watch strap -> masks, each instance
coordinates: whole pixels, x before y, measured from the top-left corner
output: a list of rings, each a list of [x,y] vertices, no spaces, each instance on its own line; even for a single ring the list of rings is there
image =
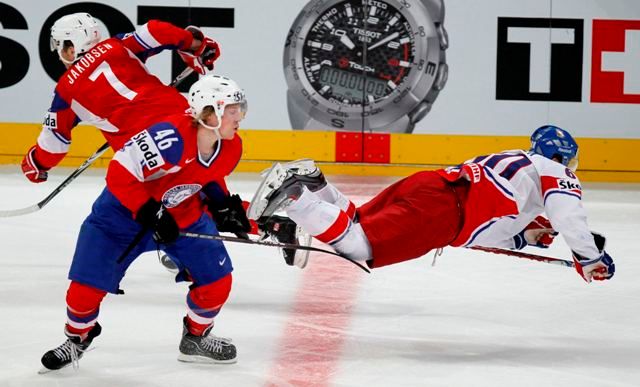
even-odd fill
[[[433,20],[436,24],[440,23],[440,24],[444,22],[444,15],[445,11],[444,6],[444,0],[421,0],[427,9]]]

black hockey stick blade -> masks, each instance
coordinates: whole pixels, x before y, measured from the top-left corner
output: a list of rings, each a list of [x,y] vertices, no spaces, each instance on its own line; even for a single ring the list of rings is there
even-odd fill
[[[370,270],[358,262],[348,258],[336,252],[310,246],[305,246],[294,244],[273,242],[264,240],[243,239],[243,238],[220,235],[205,234],[189,232],[181,232],[180,236],[193,238],[197,238],[215,240],[248,244],[258,245],[290,249],[305,250],[333,255],[344,259],[357,266],[365,272],[370,273]]]
[[[515,257],[553,264],[572,268],[576,266],[573,261],[565,260],[562,259],[544,256],[526,253],[506,249],[485,247],[481,246],[473,246],[468,248],[481,251],[497,254],[513,256]]]
[[[43,207],[56,196],[77,177],[85,170],[109,148],[109,144],[105,143],[85,161],[60,184],[46,197],[42,200],[35,204],[27,207],[11,210],[0,210],[0,217],[10,217],[28,214],[39,210]]]

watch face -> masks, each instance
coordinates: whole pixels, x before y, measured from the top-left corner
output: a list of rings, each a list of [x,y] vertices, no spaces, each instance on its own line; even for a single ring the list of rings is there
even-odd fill
[[[433,0],[310,0],[295,20],[287,36],[283,59],[285,76],[288,86],[287,96],[289,115],[293,128],[341,129],[354,130],[405,131],[409,124],[409,114],[416,118],[425,115],[446,80],[445,45],[445,36],[440,33],[435,21],[442,25],[443,13],[434,20],[426,4],[444,4]]]
[[[340,1],[323,11],[311,25],[302,45],[302,69],[311,86],[320,96],[333,103],[348,106],[370,104],[389,96],[405,81],[410,74],[415,52],[415,35],[410,24],[402,14],[389,3],[381,1],[369,1],[365,3],[361,0]]]

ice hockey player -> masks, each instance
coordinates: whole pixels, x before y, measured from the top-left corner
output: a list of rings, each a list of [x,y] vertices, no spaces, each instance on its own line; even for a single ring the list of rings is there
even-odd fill
[[[134,135],[114,156],[107,171],[106,187],[94,203],[90,214],[82,224],[69,274],[71,282],[66,295],[67,319],[64,332],[67,338],[62,345],[45,353],[42,359],[44,373],[77,363],[102,328],[97,321],[101,302],[107,293],[120,294],[119,284],[129,266],[141,253],[161,248],[173,258],[180,269],[175,281],[191,281],[186,299],[187,313],[183,320],[183,333],[179,348],[179,360],[187,362],[232,363],[236,361],[236,347],[228,340],[211,334],[214,319],[228,298],[232,282],[232,263],[224,245],[218,241],[180,236],[181,231],[216,235],[218,231],[248,232],[250,225],[239,197],[229,193],[224,179],[235,169],[242,153],[242,143],[237,131],[246,111],[244,92],[234,81],[224,77],[207,75],[192,85],[189,92],[190,114],[171,115]],[[139,234],[143,236],[127,256],[123,254]],[[205,210],[213,214],[214,222]]]
[[[152,20],[141,26],[134,32],[102,40],[97,21],[88,13],[74,13],[58,19],[51,28],[51,50],[56,52],[67,69],[60,78],[55,88],[51,105],[44,119],[42,130],[35,145],[29,149],[22,162],[22,171],[31,182],[40,183],[47,180],[47,171],[58,164],[65,156],[71,144],[71,131],[81,121],[100,129],[115,152],[135,133],[169,114],[185,112],[189,106],[185,99],[175,88],[164,85],[158,78],[150,74],[143,63],[149,57],[166,49],[177,50],[184,62],[199,73],[204,74],[206,68],[211,69],[220,52],[217,42],[203,35],[202,30],[192,26],[182,29],[162,21]]]
[[[248,211],[249,217],[257,220],[263,230],[277,239],[292,239],[291,235],[276,232],[281,228],[278,224],[291,222],[282,217],[273,218],[273,213],[284,208],[291,220],[320,241],[330,244],[339,252],[352,259],[365,261],[372,269],[420,257],[431,250],[451,246],[480,246],[513,249],[521,249],[527,246],[548,247],[557,231],[562,235],[572,251],[577,272],[586,281],[611,279],[615,270],[613,260],[605,250],[605,237],[589,230],[586,213],[581,204],[582,190],[579,180],[574,173],[578,163],[578,145],[568,132],[555,126],[547,125],[537,129],[531,136],[532,145],[530,151],[514,150],[477,157],[460,165],[440,170],[418,172],[391,185],[356,210],[355,205],[325,179],[321,171],[305,160],[284,165],[275,164],[263,181]]]

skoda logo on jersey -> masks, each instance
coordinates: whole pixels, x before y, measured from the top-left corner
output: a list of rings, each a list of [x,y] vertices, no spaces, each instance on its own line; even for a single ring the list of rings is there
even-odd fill
[[[581,185],[567,180],[558,180],[558,185],[560,189],[569,190],[580,190],[581,192],[582,188]]]
[[[201,190],[202,186],[199,184],[183,184],[171,188],[164,193],[162,197],[162,202],[164,206],[168,208],[172,208],[177,206],[184,201]]]
[[[143,131],[132,137],[133,142],[139,153],[143,161],[145,166],[150,170],[160,166],[164,165],[164,161],[162,156],[158,148],[147,130],[143,130]]]
[[[57,128],[57,113],[53,112],[48,112],[44,119],[43,124],[43,126],[51,130],[56,130]]]

